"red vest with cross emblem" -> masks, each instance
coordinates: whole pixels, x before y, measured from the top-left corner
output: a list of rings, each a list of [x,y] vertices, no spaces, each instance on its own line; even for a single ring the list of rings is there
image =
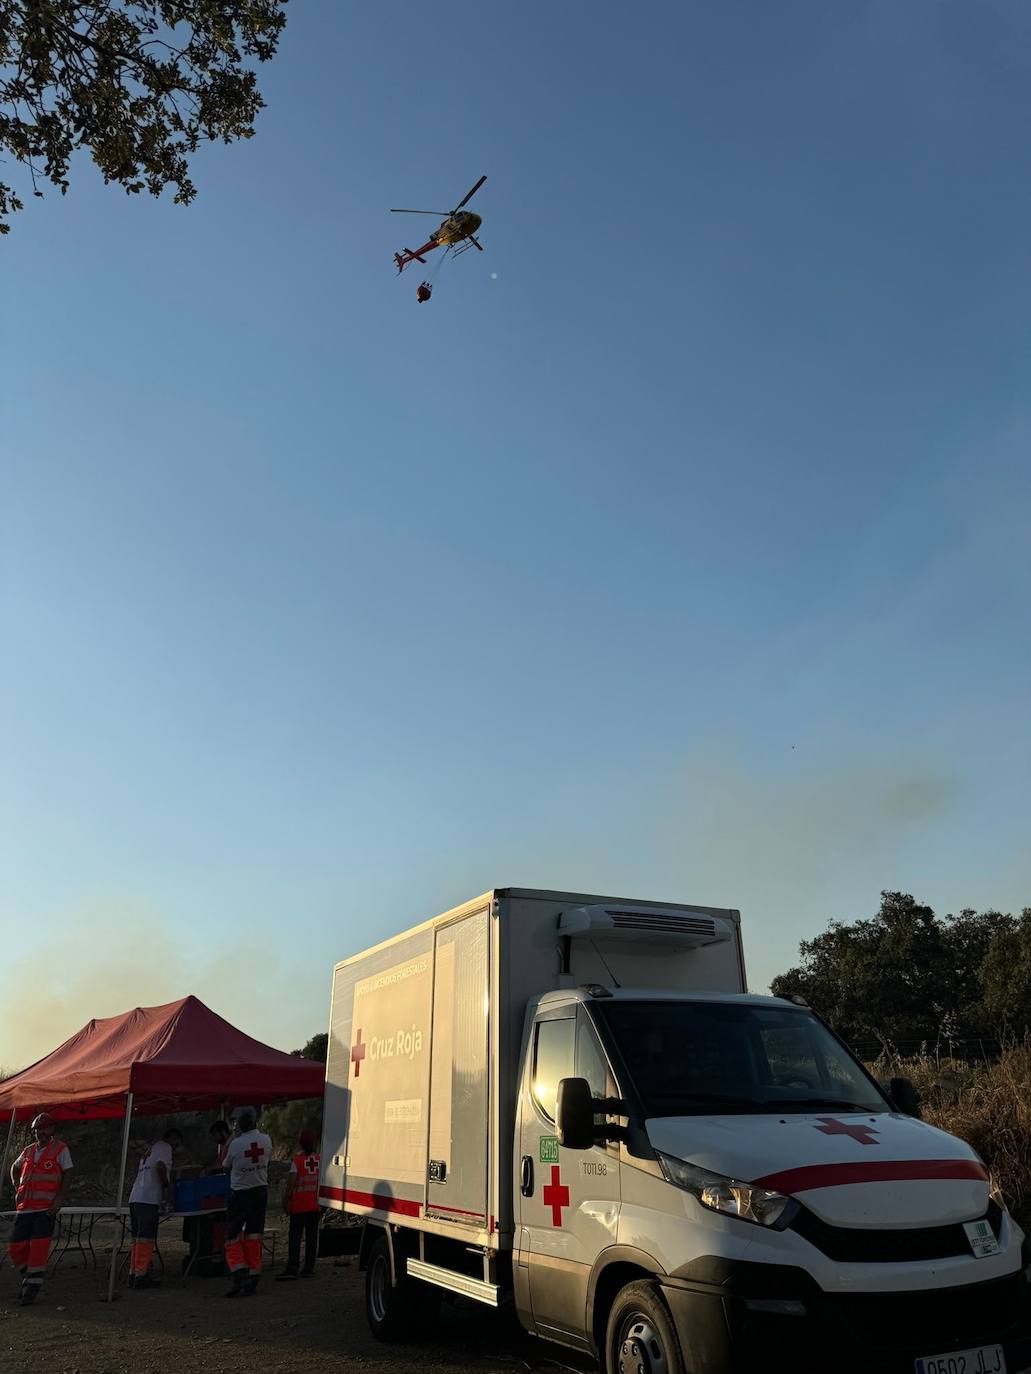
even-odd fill
[[[320,1172],[320,1155],[316,1153],[309,1154],[299,1153],[294,1158],[293,1162],[296,1172],[294,1176],[293,1189],[287,1207],[288,1214],[319,1211],[318,1191]]]
[[[63,1141],[54,1139],[40,1151],[38,1159],[34,1158],[35,1147],[30,1145],[23,1154],[20,1175],[16,1195],[16,1210],[46,1210],[53,1202],[59,1191],[63,1174],[59,1164],[59,1157],[66,1147]]]

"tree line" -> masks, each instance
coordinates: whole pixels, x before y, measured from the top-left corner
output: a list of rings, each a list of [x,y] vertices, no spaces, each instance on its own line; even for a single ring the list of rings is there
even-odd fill
[[[997,1042],[1009,1036],[1022,1036],[1031,1026],[1031,906],[1016,914],[968,909],[941,917],[907,893],[884,891],[875,916],[851,922],[831,921],[824,933],[800,943],[800,963],[773,979],[770,990],[778,997],[802,996],[848,1043],[873,1043],[884,1051],[925,1045],[930,1051],[961,1042]]]

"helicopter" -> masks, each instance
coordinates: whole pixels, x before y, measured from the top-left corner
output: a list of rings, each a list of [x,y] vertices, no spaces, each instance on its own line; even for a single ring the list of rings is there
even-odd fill
[[[482,252],[483,248],[475,236],[482,221],[480,216],[463,208],[487,179],[484,174],[451,212],[404,209],[391,209],[391,213],[401,213],[443,215],[443,221],[421,248],[414,250],[406,248],[401,252],[395,253],[394,258],[399,274],[411,261],[426,262],[423,255],[442,245],[458,254],[467,250],[471,246]]]

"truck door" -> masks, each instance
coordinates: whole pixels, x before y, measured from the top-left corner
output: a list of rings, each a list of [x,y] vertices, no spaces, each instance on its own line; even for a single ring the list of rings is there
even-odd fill
[[[520,1264],[528,1268],[530,1302],[535,1327],[544,1336],[549,1329],[584,1341],[587,1336],[587,1287],[592,1267],[600,1250],[615,1243],[620,1197],[618,1146],[603,1143],[583,1152],[560,1148],[555,1125],[557,1086],[562,1077],[586,1077],[596,1098],[615,1094],[608,1063],[585,1009],[573,1006],[544,1011],[534,1024],[520,1092]]]
[[[435,931],[432,1037],[426,1216],[461,1224],[487,1228],[488,1123],[488,1003],[489,911],[485,909]]]

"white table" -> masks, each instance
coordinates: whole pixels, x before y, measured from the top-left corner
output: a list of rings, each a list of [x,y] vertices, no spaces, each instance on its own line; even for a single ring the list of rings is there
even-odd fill
[[[94,1226],[99,1219],[108,1218],[120,1223],[121,1229],[118,1241],[118,1249],[124,1241],[126,1219],[129,1215],[129,1208],[112,1205],[91,1206],[63,1206],[58,1213],[49,1266],[55,1270],[70,1248],[83,1256],[84,1266],[91,1262],[96,1269],[97,1260],[92,1241]],[[17,1211],[2,1211],[0,1219],[8,1220],[17,1217]],[[5,1256],[0,1251],[0,1268]]]
[[[116,1248],[121,1249],[125,1236],[126,1222],[129,1216],[129,1207],[112,1205],[62,1207],[58,1215],[58,1226],[55,1234],[53,1255],[51,1266],[55,1270],[70,1248],[83,1256],[84,1266],[91,1262],[93,1268],[97,1268],[97,1257],[93,1245],[93,1230],[98,1220],[109,1218],[120,1225]]]

